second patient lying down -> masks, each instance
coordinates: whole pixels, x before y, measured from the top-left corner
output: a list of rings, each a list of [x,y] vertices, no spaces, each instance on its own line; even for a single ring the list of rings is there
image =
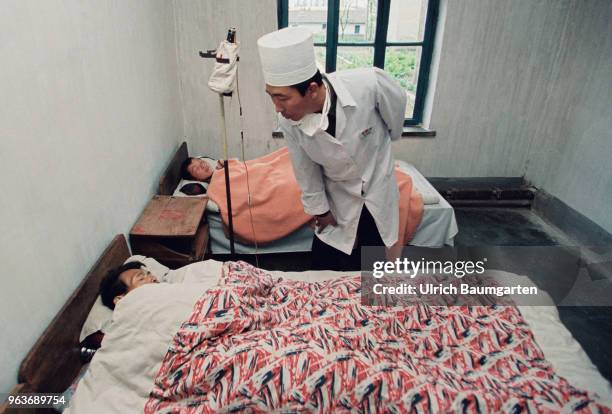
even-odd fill
[[[232,212],[234,235],[239,242],[249,245],[256,243],[262,245],[281,239],[309,223],[314,223],[313,217],[305,213],[301,200],[302,194],[294,174],[287,148],[285,147],[264,156],[244,162],[237,160],[229,160],[229,174],[232,187]],[[184,179],[194,179],[209,182],[207,193],[209,199],[217,205],[224,225],[228,224],[228,210],[224,176],[221,163],[213,164],[206,159],[189,158],[183,162],[181,173]],[[396,169],[397,180],[400,192],[400,232],[397,245],[398,249],[409,242],[421,220],[423,209],[423,202],[419,193],[414,190],[410,176]],[[350,223],[339,222],[338,226],[346,226]]]

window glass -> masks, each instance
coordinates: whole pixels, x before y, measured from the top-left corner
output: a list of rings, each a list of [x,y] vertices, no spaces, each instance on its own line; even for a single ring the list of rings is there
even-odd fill
[[[368,67],[373,67],[373,47],[359,47],[339,46],[337,54],[337,65],[336,69],[339,70]]]
[[[427,7],[427,0],[391,0],[389,16],[389,21],[387,31],[387,42],[403,42],[422,41],[424,32]]]
[[[339,11],[338,39],[339,43],[346,42],[356,43],[365,42],[374,42],[376,29],[377,4],[378,0],[340,0]]]
[[[421,47],[386,47],[384,70],[395,78],[408,95],[408,103],[406,109],[406,118],[412,118],[414,110],[416,95],[416,89],[418,78],[418,74],[421,57]]]
[[[317,65],[319,70],[323,73],[325,72],[326,56],[326,48],[324,47],[319,46],[315,47],[315,56]]]
[[[327,1],[323,2],[319,0],[289,0],[288,5],[288,20],[289,26],[298,26],[305,27],[313,32],[313,39],[315,43],[326,43],[327,17]]]

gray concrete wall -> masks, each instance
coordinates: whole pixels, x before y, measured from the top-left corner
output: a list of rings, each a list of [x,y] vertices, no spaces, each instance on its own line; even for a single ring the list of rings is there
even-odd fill
[[[395,145],[396,157],[412,162],[427,176],[469,177],[482,176],[520,176],[524,174],[530,145],[538,126],[543,122],[554,122],[545,116],[542,107],[544,91],[548,86],[554,67],[554,57],[550,52],[558,42],[565,21],[562,3],[556,0],[544,1],[469,0],[465,1],[443,1],[444,32],[436,41],[441,42],[435,91],[431,91],[433,99],[428,125],[437,131],[437,138],[404,140]]]
[[[612,169],[610,165],[612,150],[612,120],[610,116],[612,73],[612,25],[612,3],[605,0],[533,0],[447,1],[442,0],[442,31],[435,87],[429,102],[428,125],[437,131],[437,138],[403,140],[395,144],[396,157],[412,162],[428,177],[522,176],[574,208],[607,230],[612,232]]]
[[[277,29],[276,0],[268,0],[190,1],[176,0],[174,4],[176,16],[177,52],[185,134],[189,147],[190,154],[209,155],[222,158],[219,97],[206,86],[215,62],[211,59],[200,59],[197,51],[216,48],[225,37],[229,27],[237,28],[237,39],[241,45],[238,78],[244,117],[241,124],[238,109],[238,97],[225,98],[225,107],[229,154],[230,159],[240,157],[240,127],[244,129],[246,159],[261,156],[285,145],[283,140],[272,140],[271,133],[276,127],[276,118],[272,104],[264,89],[265,85],[259,62],[256,40],[264,34]]]
[[[31,1],[4,0],[0,17],[0,160],[1,192],[0,225],[0,260],[2,264],[0,298],[0,392],[7,392],[16,383],[18,364],[116,233],[127,233],[156,188],[157,179],[183,134],[177,73],[172,2],[132,0],[83,2],[76,0]]]
[[[538,124],[528,154],[525,175],[534,185],[544,189],[612,233],[612,31],[612,1],[593,1],[567,2],[563,12],[566,19],[556,47],[549,51],[554,57],[554,71],[543,97],[542,110],[544,122]]]

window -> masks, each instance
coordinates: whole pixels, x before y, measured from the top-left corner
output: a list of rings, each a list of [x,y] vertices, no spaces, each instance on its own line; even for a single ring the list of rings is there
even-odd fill
[[[303,5],[300,0],[278,0],[278,27],[297,26],[306,27],[313,31],[317,61],[320,67],[328,74],[337,70],[361,67],[374,66],[384,69],[394,77],[406,91],[409,97],[406,112],[405,125],[416,125],[422,122],[424,102],[428,82],[439,0],[328,0],[315,2],[316,7]]]

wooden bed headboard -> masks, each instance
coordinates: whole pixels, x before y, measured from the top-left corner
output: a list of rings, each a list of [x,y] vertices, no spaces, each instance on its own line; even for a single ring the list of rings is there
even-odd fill
[[[181,166],[184,160],[188,158],[187,142],[183,142],[176,151],[169,164],[159,180],[158,195],[172,195],[181,180]]]
[[[32,348],[22,362],[18,375],[18,384],[13,391],[25,393],[37,392],[54,393],[63,392],[78,373],[81,367],[79,336],[83,324],[98,294],[100,282],[110,269],[120,265],[131,255],[125,238],[122,234],[116,236],[105,250]]]

